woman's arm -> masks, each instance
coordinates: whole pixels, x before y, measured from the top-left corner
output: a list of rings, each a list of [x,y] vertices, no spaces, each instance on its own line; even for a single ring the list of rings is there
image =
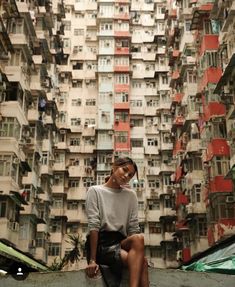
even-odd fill
[[[86,272],[89,278],[90,277],[94,277],[97,273],[99,269],[99,267],[97,263],[96,262],[97,245],[98,243],[98,231],[94,230],[91,230],[90,233],[90,259],[87,267],[86,268]]]
[[[90,261],[96,261],[97,246],[98,242],[98,231],[94,230],[91,230],[90,233]]]

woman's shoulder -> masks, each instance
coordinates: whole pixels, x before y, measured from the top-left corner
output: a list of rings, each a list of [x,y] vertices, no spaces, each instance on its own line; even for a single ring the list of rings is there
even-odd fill
[[[123,186],[125,187],[122,187],[124,192],[130,195],[131,196],[135,197],[136,196],[136,192],[128,186]]]

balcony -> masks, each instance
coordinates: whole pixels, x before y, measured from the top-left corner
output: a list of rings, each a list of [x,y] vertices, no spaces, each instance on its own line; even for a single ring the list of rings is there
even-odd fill
[[[188,197],[184,194],[182,193],[184,192],[177,192],[176,195],[175,205],[177,209],[180,205],[187,205],[188,203]]]
[[[173,154],[175,157],[178,153],[183,152],[184,152],[185,148],[184,147],[184,143],[183,145],[182,139],[178,139],[177,141],[176,139],[175,145],[173,150]]]
[[[175,182],[178,183],[182,178],[184,174],[183,171],[183,167],[182,166],[178,166],[176,169],[175,174]]]
[[[177,104],[181,103],[182,99],[183,99],[184,95],[183,93],[177,93],[173,95],[172,99],[172,103],[177,103]]]
[[[115,53],[114,51],[115,55],[129,55],[130,53],[129,47],[115,47]]]
[[[209,17],[210,11],[212,10],[213,6],[213,4],[212,3],[208,3],[206,4],[202,4],[199,6],[195,7],[193,14],[193,17],[192,17],[190,30],[195,30],[199,29],[201,24],[203,20],[203,18],[205,18]]]
[[[209,102],[207,106],[204,107],[204,112],[203,110],[204,116],[204,120],[207,121],[216,117],[220,117],[222,116],[224,117],[226,113],[226,108],[224,104],[217,102]]]
[[[208,145],[207,147],[206,154],[206,161],[210,161],[214,156],[225,156],[229,157],[230,155],[230,148],[228,144],[226,139],[212,139]]]
[[[218,50],[219,46],[219,42],[218,35],[204,35],[202,38],[200,50],[200,55],[204,55],[202,54],[206,51],[211,51],[209,50],[215,51],[213,50]]]
[[[186,148],[186,152],[188,153],[201,151],[199,150],[202,149],[201,139],[192,139],[187,143]]]
[[[233,185],[232,180],[228,179],[225,179],[224,176],[216,176],[213,178],[214,179],[209,181],[209,192],[213,193],[222,192],[232,192],[233,190]]]
[[[206,89],[209,84],[217,84],[219,81],[222,75],[222,69],[219,67],[209,67],[204,71],[203,76],[199,84],[198,88],[198,92],[200,93],[205,89]]]

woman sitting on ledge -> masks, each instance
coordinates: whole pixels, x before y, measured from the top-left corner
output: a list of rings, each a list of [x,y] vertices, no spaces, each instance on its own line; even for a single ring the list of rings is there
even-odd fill
[[[86,202],[86,211],[88,218],[88,222],[89,234],[87,238],[87,249],[88,265],[86,269],[87,276],[91,278],[95,277],[100,267],[104,280],[109,287],[120,286],[122,266],[127,267],[129,271],[129,287],[149,287],[148,272],[148,266],[146,258],[144,256],[144,237],[140,232],[138,217],[138,201],[135,192],[124,187],[136,173],[138,180],[138,170],[136,164],[132,159],[127,157],[116,159],[113,165],[110,176],[106,180],[104,185],[91,186],[88,191]],[[111,274],[106,272],[105,266],[109,266],[109,270]]]

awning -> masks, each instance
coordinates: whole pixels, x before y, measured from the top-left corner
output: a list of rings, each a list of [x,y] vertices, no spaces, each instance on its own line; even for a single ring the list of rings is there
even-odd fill
[[[24,205],[28,205],[28,203],[23,199],[25,198],[18,193],[19,192],[14,191],[10,191],[10,196],[15,203],[20,206],[23,204]]]
[[[31,258],[25,254],[18,250],[10,246],[9,246],[2,242],[0,242],[0,256],[7,258],[8,258],[12,261],[15,262],[15,261],[27,266],[30,269],[34,271],[49,271],[49,269],[47,266],[43,265],[32,258]],[[0,266],[4,271],[4,268],[6,266]]]
[[[230,77],[234,68],[235,70],[235,53],[234,53],[231,58],[229,62],[224,71],[222,76],[218,82],[216,87],[214,91],[215,94],[218,94],[220,91],[223,85],[225,85],[229,75]]]

